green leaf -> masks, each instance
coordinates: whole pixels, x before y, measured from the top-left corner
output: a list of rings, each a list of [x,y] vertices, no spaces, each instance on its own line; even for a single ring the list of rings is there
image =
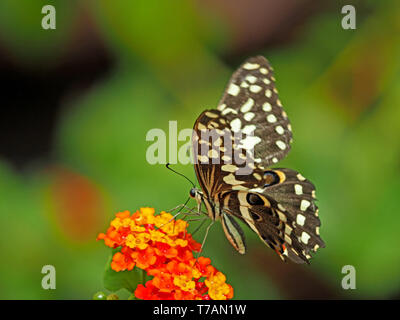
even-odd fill
[[[132,293],[134,292],[138,284],[141,283],[141,271],[136,268],[130,271],[123,271],[117,272],[111,269],[112,256],[119,250],[115,249],[112,252],[112,253],[107,262],[107,263],[103,279],[104,287],[111,292],[115,292],[121,289],[125,289]]]

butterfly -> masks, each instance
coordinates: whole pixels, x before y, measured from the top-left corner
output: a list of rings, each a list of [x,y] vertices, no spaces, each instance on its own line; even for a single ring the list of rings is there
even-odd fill
[[[308,263],[312,253],[325,245],[319,234],[320,221],[315,203],[315,186],[299,173],[291,169],[269,167],[286,156],[289,151],[292,140],[292,129],[288,118],[279,99],[272,67],[266,58],[259,56],[247,59],[232,76],[216,109],[205,110],[197,119],[194,125],[192,141],[195,172],[201,189],[193,187],[189,195],[197,201],[199,213],[204,204],[207,215],[214,221],[221,221],[224,232],[228,240],[239,253],[244,254],[246,250],[244,233],[235,219],[239,219],[249,226],[265,244],[275,251],[285,261],[290,260],[296,263]]]

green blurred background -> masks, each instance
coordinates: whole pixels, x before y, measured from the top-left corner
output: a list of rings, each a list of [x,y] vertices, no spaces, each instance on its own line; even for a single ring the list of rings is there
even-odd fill
[[[149,129],[158,128],[168,131],[168,120],[178,120],[178,129],[191,128],[197,116],[206,108],[215,107],[233,70],[247,58],[259,54],[266,56],[274,67],[281,100],[292,122],[294,143],[288,157],[279,165],[300,171],[316,184],[322,224],[320,233],[327,245],[317,253],[310,266],[285,264],[246,227],[248,254],[238,255],[225,239],[220,224],[212,228],[204,252],[226,276],[235,289],[236,299],[381,298],[400,299],[400,216],[398,206],[400,183],[400,10],[398,1],[226,0],[158,1],[43,1],[1,0],[0,5],[0,133],[0,299],[91,299],[94,292],[103,289],[102,276],[110,250],[95,240],[97,233],[104,231],[115,212],[128,209],[134,211],[141,206],[153,206],[158,211],[170,209],[186,200],[190,186],[185,180],[165,169],[164,165],[149,165],[146,160],[146,150],[152,143],[144,139]],[[341,26],[341,7],[352,3],[357,9],[357,30],[344,30]],[[41,29],[42,7],[50,3],[56,7],[57,30]],[[42,266],[55,265],[57,274],[57,290],[41,289]],[[357,273],[356,290],[342,290],[343,265],[354,265]],[[195,179],[192,165],[177,164],[174,168]],[[201,242],[204,232],[198,232],[195,237]]]

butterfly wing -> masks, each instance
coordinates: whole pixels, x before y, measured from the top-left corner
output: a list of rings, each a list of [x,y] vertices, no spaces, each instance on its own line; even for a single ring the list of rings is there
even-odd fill
[[[247,140],[254,142],[254,146],[250,143],[251,147],[254,147],[254,158],[256,162],[266,167],[276,163],[287,155],[290,149],[290,144],[292,140],[291,126],[286,113],[283,109],[278,96],[278,92],[275,86],[275,80],[273,70],[268,60],[261,56],[250,58],[241,65],[238,70],[234,73],[229,82],[222,98],[218,105],[218,109],[231,125],[232,130],[241,130],[245,133],[251,133],[255,138],[245,140],[242,144],[245,145]]]
[[[311,252],[316,252],[318,248],[326,247],[320,236],[319,232],[320,222],[318,215],[318,209],[315,203],[315,189],[313,184],[296,171],[288,169],[272,169],[267,171],[255,170],[264,175],[262,181],[256,181],[251,175],[247,176],[248,180],[246,185],[254,184],[258,185],[247,190],[224,193],[222,200],[224,211],[242,220],[271,248],[275,250],[282,259],[288,258],[297,263],[308,262],[311,257]]]
[[[285,157],[289,150],[292,139],[291,127],[287,116],[280,103],[274,83],[273,71],[268,61],[260,56],[249,59],[234,73],[220,102],[217,109],[204,111],[195,122],[193,134],[193,152],[195,164],[195,171],[202,190],[208,211],[211,212],[210,203],[216,203],[221,209],[221,219],[224,231],[231,244],[241,253],[245,252],[243,233],[233,217],[241,219],[253,229],[265,243],[276,251],[283,259],[288,258],[297,263],[309,262],[310,252],[325,246],[319,235],[320,222],[317,215],[318,211],[313,199],[314,186],[295,171],[288,169],[265,169],[270,165]]]
[[[272,68],[267,60],[262,55],[246,60],[233,75],[218,106],[217,110],[206,110],[197,119],[194,126],[193,150],[196,174],[202,188],[210,195],[231,187],[236,181],[233,176],[250,172],[255,168],[254,164],[261,168],[265,168],[285,157],[289,150],[292,139],[292,135],[290,123],[278,97]],[[242,170],[233,174],[235,169],[240,167],[251,170]]]

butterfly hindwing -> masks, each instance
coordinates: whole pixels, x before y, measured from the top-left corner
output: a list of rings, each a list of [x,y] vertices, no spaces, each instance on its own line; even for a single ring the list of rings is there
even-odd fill
[[[288,169],[272,169],[264,171],[264,179],[260,182],[248,175],[247,185],[255,183],[256,187],[241,191],[232,191],[224,194],[221,201],[224,210],[242,220],[259,235],[260,239],[273,249],[283,258],[287,257],[295,262],[300,263],[308,262],[311,257],[311,252],[325,246],[319,235],[320,222],[318,216],[318,210],[315,204],[315,190],[312,184],[295,171]],[[271,183],[271,173],[276,173],[279,178]],[[300,186],[303,190],[300,194],[299,188],[294,186]],[[304,202],[308,204],[306,208]]]
[[[245,241],[244,234],[241,228],[237,222],[235,220],[232,215],[227,214],[223,213],[221,216],[221,221],[224,232],[228,240],[232,245],[239,253],[244,254],[246,251],[246,246]]]

